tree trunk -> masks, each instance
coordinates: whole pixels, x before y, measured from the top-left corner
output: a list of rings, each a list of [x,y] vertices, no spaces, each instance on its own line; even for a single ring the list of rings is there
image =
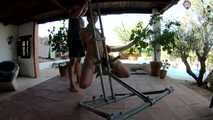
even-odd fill
[[[181,59],[185,65],[186,69],[186,71],[189,75],[195,79],[199,87],[202,83],[201,84],[199,80],[198,79],[198,78],[194,72],[192,71],[190,66],[187,60],[187,57],[181,57]]]
[[[198,86],[202,86],[204,84],[203,79],[203,77],[206,71],[206,67],[205,63],[206,59],[204,58],[198,59],[200,63],[201,67],[199,71],[199,75],[197,77],[196,75],[191,69],[191,68],[187,60],[187,57],[181,57],[182,60],[185,65],[186,69],[186,72],[192,77],[196,80]]]
[[[198,80],[201,85],[203,85],[203,78],[206,71],[206,67],[205,63],[206,59],[204,58],[202,58],[199,60],[201,67],[199,71],[199,73]]]

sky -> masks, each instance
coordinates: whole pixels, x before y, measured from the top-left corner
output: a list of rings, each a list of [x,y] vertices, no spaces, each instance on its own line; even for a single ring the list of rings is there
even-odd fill
[[[118,15],[108,15],[102,16],[102,21],[107,44],[114,45],[120,45],[120,43],[119,39],[114,31],[115,27],[117,26],[121,26],[121,24],[124,24],[126,26],[130,26],[138,22],[139,21],[145,21],[143,22],[148,23],[149,19],[150,19],[150,15],[146,14],[122,14]],[[51,22],[39,25],[39,36],[42,37],[48,36],[48,29],[52,29],[53,26],[60,26],[62,22],[60,21],[54,21],[56,22]],[[85,23],[86,25],[87,23],[84,17]]]
[[[108,15],[102,16],[102,20],[104,31],[104,32],[106,39],[106,43],[110,45],[120,45],[121,43],[118,37],[114,31],[115,27],[120,26],[123,24],[126,26],[131,26],[135,24],[139,21],[143,21],[146,25],[147,24],[150,18],[150,15],[148,14],[121,14],[117,15]],[[164,13],[163,16],[166,19],[180,19],[188,12],[183,6],[183,0],[180,0],[178,4],[176,5],[175,5]],[[59,21],[54,21],[56,22],[51,22],[39,25],[39,36],[42,37],[48,36],[48,29],[50,29],[54,26],[61,26],[59,25],[63,22]]]

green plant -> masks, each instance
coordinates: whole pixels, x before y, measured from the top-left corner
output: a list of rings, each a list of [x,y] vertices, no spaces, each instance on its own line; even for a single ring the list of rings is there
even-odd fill
[[[68,52],[67,40],[68,38],[67,34],[68,32],[68,28],[66,27],[65,20],[62,22],[62,27],[61,25],[57,31],[55,25],[50,31],[50,29],[48,30],[49,34],[49,39],[48,43],[51,47],[51,51],[53,51],[60,55],[61,57],[64,53]]]
[[[202,86],[205,83],[203,79],[206,71],[206,61],[211,50],[212,50],[213,46],[213,32],[212,34],[213,28],[213,10],[212,8],[213,4],[209,2],[210,3],[204,3],[207,2],[202,0],[200,1],[196,1],[200,3],[195,6],[199,8],[200,9],[193,9],[193,17],[197,18],[197,19],[196,23],[194,18],[189,21],[187,25],[186,23],[185,26],[181,26],[174,29],[174,44],[171,44],[172,49],[171,53],[181,58],[182,62],[185,64],[186,70],[187,73],[196,80],[198,86]],[[199,70],[197,75],[194,71],[192,71],[190,64],[189,59],[191,55],[196,55],[196,57],[199,62],[200,66]],[[183,21],[184,24],[187,21]],[[194,8],[194,6],[191,7]]]
[[[167,58],[166,60],[162,60],[161,68],[159,69],[167,71],[169,69],[170,63],[169,65]]]
[[[135,27],[131,30],[131,32],[130,36],[129,41],[134,41],[134,45],[133,45],[125,51],[127,52],[131,55],[138,55],[143,52],[141,51],[146,48],[148,46],[148,42],[146,41],[145,41],[149,34],[149,29],[145,28],[144,29],[143,22],[141,21],[137,23]]]
[[[149,24],[145,27],[143,27],[143,23],[141,22],[139,22],[136,26],[131,32],[130,40],[135,40],[137,41],[133,47],[135,49],[131,50],[131,47],[129,50],[133,51],[134,50],[141,50],[138,52],[141,52],[142,48],[147,48],[149,44],[151,47],[150,46],[148,50],[151,50],[151,48],[154,52],[154,61],[156,61],[157,60],[156,55],[158,51],[157,48],[158,45],[160,45],[164,51],[168,51],[166,52],[171,53],[173,50],[175,46],[176,34],[176,28],[180,26],[180,23],[176,21],[171,21],[167,22],[160,28],[153,29],[153,26],[158,23],[162,20],[162,17],[159,15],[153,15],[150,20]]]
[[[211,51],[208,56],[208,59],[207,64],[208,70],[211,70],[213,67],[213,51]]]
[[[171,21],[167,23],[161,28],[164,28],[160,34],[156,34],[158,35],[154,38],[156,39],[152,41],[149,43],[153,46],[160,45],[163,51],[167,51],[169,55],[170,54],[173,52],[173,51],[175,47],[176,36],[176,34],[177,36],[176,31],[177,33],[176,28],[180,26],[180,23],[176,21],[174,22],[175,21]]]

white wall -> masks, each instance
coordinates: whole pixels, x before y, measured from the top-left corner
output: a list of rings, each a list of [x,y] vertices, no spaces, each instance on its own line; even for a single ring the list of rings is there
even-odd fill
[[[1,23],[0,24],[0,61],[11,60],[18,62],[18,63],[20,67],[20,75],[28,76],[32,77],[36,77],[37,71],[35,71],[36,65],[34,64],[36,60],[35,60],[33,55],[36,54],[34,50],[32,49],[35,47],[37,48],[35,45],[33,48],[34,43],[33,39],[38,39],[36,35],[33,35],[35,32],[35,34],[39,33],[36,31],[39,29],[35,29],[37,25],[36,26],[33,22],[29,22],[29,23],[22,24],[18,26],[12,25],[5,25]],[[31,47],[31,57],[29,58],[25,58],[17,57],[17,54],[16,41],[20,36],[24,36],[25,35],[32,35]],[[9,36],[13,36],[13,40],[11,44],[8,44],[8,37],[11,37]]]
[[[47,58],[49,53],[48,37],[39,37],[38,42],[38,49],[39,47],[38,52],[38,56],[40,57]]]
[[[0,62],[3,61],[8,60],[12,60],[16,61],[16,47],[15,43],[16,45],[17,33],[17,26],[13,25],[3,25],[1,22],[0,24]],[[9,36],[13,36],[14,38],[11,44],[8,44],[8,38]]]

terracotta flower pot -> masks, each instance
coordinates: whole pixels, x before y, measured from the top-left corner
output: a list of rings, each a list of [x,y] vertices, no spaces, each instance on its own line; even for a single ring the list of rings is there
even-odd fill
[[[167,71],[165,70],[160,70],[160,79],[164,79],[166,77]]]
[[[64,77],[66,75],[67,67],[68,66],[59,66],[59,72],[61,77]]]
[[[159,76],[160,74],[160,72],[161,62],[157,61],[152,61],[150,62],[151,70],[151,75],[154,76]]]

